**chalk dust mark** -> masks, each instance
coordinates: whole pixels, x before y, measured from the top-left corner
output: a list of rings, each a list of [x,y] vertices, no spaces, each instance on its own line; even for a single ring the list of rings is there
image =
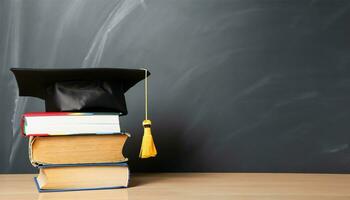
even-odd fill
[[[93,40],[89,50],[83,61],[82,66],[84,68],[95,67],[99,67],[100,62],[108,39],[112,30],[116,30],[119,29],[122,22],[125,17],[129,15],[138,5],[143,4],[143,1],[137,0],[123,0],[125,1],[118,2],[98,31]]]

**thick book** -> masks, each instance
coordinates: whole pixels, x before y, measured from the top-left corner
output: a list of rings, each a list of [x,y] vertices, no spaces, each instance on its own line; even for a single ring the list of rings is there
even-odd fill
[[[45,165],[39,167],[39,175],[36,177],[34,179],[39,192],[53,192],[68,191],[91,190],[125,188],[128,186],[129,180],[129,171],[128,167],[126,163],[111,163],[109,164],[103,164],[69,165]]]
[[[29,142],[29,157],[33,166],[52,164],[75,164],[98,163],[109,163],[124,162],[128,160],[123,155],[123,147],[127,139],[130,135],[126,133],[121,133],[119,134],[91,135],[54,136],[48,137],[31,136]]]
[[[33,112],[31,113],[27,113],[22,116],[21,123],[21,133],[26,136],[40,136],[61,135],[94,134],[98,134],[117,133],[121,132],[120,128],[119,119],[119,113],[84,113],[62,112]]]

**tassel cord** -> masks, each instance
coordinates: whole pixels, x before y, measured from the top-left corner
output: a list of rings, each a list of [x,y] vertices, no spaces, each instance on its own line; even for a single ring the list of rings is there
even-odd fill
[[[148,80],[147,73],[147,69],[145,69],[145,89],[144,87],[145,93],[145,120],[148,120]]]

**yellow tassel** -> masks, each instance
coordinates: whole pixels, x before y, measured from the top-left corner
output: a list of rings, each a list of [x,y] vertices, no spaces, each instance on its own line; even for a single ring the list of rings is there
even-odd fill
[[[141,158],[145,158],[154,157],[157,155],[157,151],[154,143],[153,138],[151,134],[151,121],[149,120],[144,120],[143,122],[144,132],[141,148],[139,156]]]

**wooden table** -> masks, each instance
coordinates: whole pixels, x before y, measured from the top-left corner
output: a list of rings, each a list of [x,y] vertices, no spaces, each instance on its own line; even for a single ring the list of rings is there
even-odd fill
[[[133,174],[130,187],[126,189],[103,190],[71,192],[38,193],[33,181],[33,175],[29,174],[5,175],[0,175],[0,200],[62,200],[66,199],[73,200],[104,200],[111,199],[116,200],[121,199],[140,200],[153,199],[151,200],[166,199],[199,199],[203,200],[208,199],[218,200],[231,199],[244,200],[248,199],[261,200],[302,200],[345,199],[350,200],[350,175],[310,174],[288,174],[246,173],[159,173],[155,174]]]

